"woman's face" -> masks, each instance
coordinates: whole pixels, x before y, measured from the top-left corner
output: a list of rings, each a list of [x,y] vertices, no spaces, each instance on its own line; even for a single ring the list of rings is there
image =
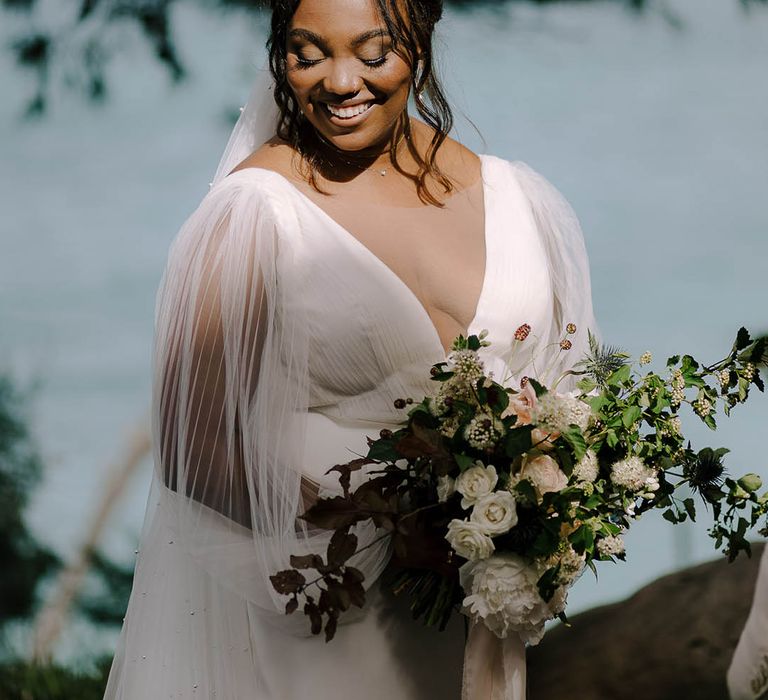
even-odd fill
[[[407,62],[393,51],[392,41],[373,0],[302,0],[291,21],[287,37],[287,80],[306,118],[323,137],[343,151],[359,151],[386,142],[391,136],[399,118],[406,111],[411,81],[411,70]]]

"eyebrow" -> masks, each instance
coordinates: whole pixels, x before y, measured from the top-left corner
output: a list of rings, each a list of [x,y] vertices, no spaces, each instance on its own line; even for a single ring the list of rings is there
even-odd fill
[[[289,37],[294,38],[301,38],[320,46],[327,47],[327,42],[320,36],[309,30],[300,28],[296,28],[289,31]],[[354,38],[351,42],[351,46],[357,47],[375,38],[384,37],[389,36],[389,32],[385,29],[375,29],[363,33]]]

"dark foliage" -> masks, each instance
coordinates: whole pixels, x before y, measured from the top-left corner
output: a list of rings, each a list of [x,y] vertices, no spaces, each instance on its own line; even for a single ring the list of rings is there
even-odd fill
[[[35,600],[34,594],[38,581],[57,566],[58,560],[54,554],[36,541],[25,525],[23,515],[32,488],[40,481],[41,463],[23,417],[22,408],[23,398],[7,376],[0,376],[0,573],[0,627],[9,621],[25,617],[32,611]]]
[[[102,699],[112,658],[105,658],[98,661],[93,671],[78,671],[55,665],[38,666],[21,661],[14,661],[0,664],[0,700],[98,700]]]
[[[93,104],[103,101],[108,93],[107,67],[112,53],[112,29],[122,26],[134,26],[144,38],[157,60],[167,71],[172,81],[182,80],[186,74],[183,62],[176,49],[173,7],[194,3],[211,11],[237,11],[249,14],[258,14],[267,11],[269,3],[265,0],[81,0],[73,5],[73,21],[67,30],[54,32],[34,28],[34,11],[38,5],[37,0],[0,0],[0,13],[27,13],[33,18],[31,29],[10,44],[18,66],[31,71],[35,82],[35,91],[27,106],[26,116],[38,116],[44,113],[47,107],[52,68],[62,62],[75,62],[66,71],[65,85],[78,91]],[[445,5],[464,11],[488,10],[515,3],[541,5],[560,3],[586,4],[597,0],[445,0]],[[636,13],[654,9],[657,3],[651,0],[612,0]],[[735,0],[746,10],[757,5],[768,6],[768,0]],[[656,9],[675,26],[681,21],[661,5]]]

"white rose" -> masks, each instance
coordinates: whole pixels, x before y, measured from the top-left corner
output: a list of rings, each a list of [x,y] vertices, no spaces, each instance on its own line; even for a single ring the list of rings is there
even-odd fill
[[[534,486],[540,498],[544,493],[553,492],[558,492],[566,488],[568,480],[566,476],[559,467],[556,461],[551,457],[547,455],[540,455],[530,459],[526,459],[520,475],[521,477],[529,480]]]
[[[454,478],[447,475],[440,475],[437,480],[437,491],[438,501],[442,503],[446,502],[449,497],[456,491]]]
[[[508,531],[517,524],[516,500],[510,492],[505,491],[491,493],[479,499],[474,505],[469,521],[476,523],[482,527],[483,531],[492,536],[502,534]]]
[[[462,508],[466,509],[473,505],[478,499],[492,492],[498,482],[498,477],[494,466],[489,464],[486,468],[479,460],[473,466],[467,469],[458,476],[455,481],[455,488],[463,497],[461,503]]]
[[[463,611],[477,621],[482,622],[498,637],[504,638],[513,632],[518,633],[523,641],[532,644],[537,644],[544,635],[544,624],[565,609],[566,587],[559,587],[549,604],[543,600],[538,591],[537,582],[540,575],[538,568],[528,564],[522,557],[514,554],[499,554],[477,562],[468,562],[459,568],[460,582],[464,590],[470,594],[463,599]]]
[[[446,539],[457,554],[471,561],[475,561],[489,557],[495,549],[493,541],[477,523],[454,519],[449,524]]]

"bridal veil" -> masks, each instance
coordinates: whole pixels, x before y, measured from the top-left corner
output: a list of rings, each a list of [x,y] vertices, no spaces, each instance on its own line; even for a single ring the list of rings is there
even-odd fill
[[[306,307],[286,301],[281,288],[281,271],[292,265],[292,237],[281,234],[298,226],[295,213],[241,179],[226,177],[236,165],[274,134],[277,116],[267,71],[262,72],[233,132],[208,194],[174,238],[157,295],[153,357],[152,427],[154,472],[135,571],[134,586],[105,696],[109,700],[160,698],[243,700],[237,689],[261,687],[252,624],[269,624],[299,636],[310,635],[308,621],[301,612],[285,616],[286,597],[273,590],[268,576],[288,566],[290,554],[325,553],[331,533],[314,529],[299,517],[318,490],[302,473],[309,397],[308,368],[312,345]],[[545,179],[521,162],[510,164],[528,199],[547,254],[555,302],[553,327],[539,330],[541,346],[552,345],[553,376],[571,367],[586,346],[586,328],[594,328],[587,257],[577,219],[565,200]],[[387,564],[390,548],[385,539],[352,558],[350,563],[363,571],[368,589]],[[556,342],[569,321],[579,328],[571,352],[560,352]],[[360,547],[373,541],[379,533],[368,523],[355,528]],[[351,623],[361,612],[353,607],[338,623]]]

